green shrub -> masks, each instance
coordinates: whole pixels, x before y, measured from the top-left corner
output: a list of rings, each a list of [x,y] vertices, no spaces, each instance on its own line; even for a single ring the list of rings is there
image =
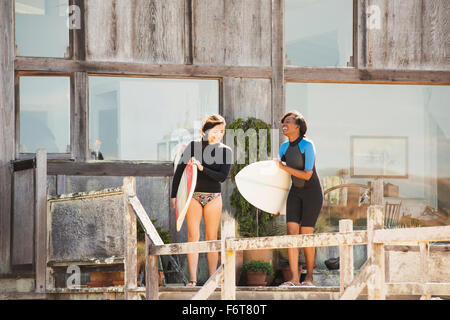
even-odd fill
[[[160,226],[156,226],[157,219],[151,219],[151,221],[155,227],[165,245],[171,242],[171,237],[170,232],[169,230],[165,230]],[[139,221],[137,221],[137,240],[140,241],[145,241],[145,232],[141,225]]]
[[[234,210],[234,214],[239,226],[239,233],[244,237],[271,236],[276,229],[275,222],[276,218],[269,213],[258,210],[247,201],[245,199],[235,186],[232,192],[230,199],[230,205]],[[270,135],[272,126],[259,119],[250,117],[245,120],[239,118],[233,121],[227,128],[235,130],[241,129],[245,132],[250,129],[255,129],[257,137],[261,129],[267,130],[267,153],[271,155],[271,137]],[[235,180],[235,176],[245,167],[249,164],[249,138],[245,137],[245,164],[239,164],[235,163],[230,171],[231,180],[234,184]],[[257,154],[259,154],[260,141],[257,142]],[[235,137],[233,143],[236,148],[237,145],[237,137]],[[233,156],[237,159],[237,154]],[[255,218],[258,213],[258,219]],[[258,220],[258,224],[256,224],[256,220]]]
[[[263,271],[266,275],[273,276],[274,274],[273,270],[272,265],[268,262],[257,260],[252,260],[243,264],[242,269],[244,271],[249,271],[254,272]]]

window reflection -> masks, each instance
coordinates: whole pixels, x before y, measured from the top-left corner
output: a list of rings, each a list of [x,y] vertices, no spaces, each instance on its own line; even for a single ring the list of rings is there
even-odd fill
[[[219,84],[217,80],[172,79],[127,78],[91,76],[89,80],[90,94],[89,118],[90,128],[90,148],[94,154],[94,158],[101,154],[105,160],[146,160],[169,161],[173,160],[174,154],[182,142],[186,143],[195,138],[199,138],[201,125],[206,116],[219,111]]]
[[[354,220],[355,225],[365,226],[366,211],[370,198],[367,189],[377,176],[384,181],[384,205],[396,204],[400,206],[398,220],[389,222],[391,227],[412,226],[447,225],[450,206],[450,108],[450,86],[388,85],[301,83],[289,83],[287,86],[286,109],[296,109],[302,113],[308,122],[308,134],[314,142],[318,153],[316,164],[325,190],[336,187],[326,195],[325,215],[336,224],[338,220],[346,217]],[[354,184],[354,187],[338,187],[346,184]],[[358,167],[352,169],[352,163],[356,163]],[[375,166],[377,159],[383,162]]]
[[[69,49],[69,30],[67,24],[67,20],[68,0],[15,0],[15,31],[17,50],[17,56],[24,56],[47,57],[63,58],[69,56],[68,47]]]
[[[22,76],[20,79],[20,153],[33,153],[40,148],[46,149],[47,153],[65,153],[70,152],[70,77],[40,77]]]
[[[286,65],[318,67],[322,66],[347,67],[353,53],[353,0],[285,0],[285,17]]]

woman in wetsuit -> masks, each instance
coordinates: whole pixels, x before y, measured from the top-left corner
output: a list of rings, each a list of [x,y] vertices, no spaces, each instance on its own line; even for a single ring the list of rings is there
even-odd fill
[[[295,111],[287,112],[281,119],[282,127],[282,133],[290,139],[281,145],[279,155],[277,162],[279,167],[290,174],[292,179],[292,185],[287,200],[286,212],[287,232],[290,235],[305,234],[312,234],[323,204],[323,190],[315,166],[315,148],[313,142],[305,137],[307,126],[306,122],[302,115]],[[280,286],[295,286],[300,285],[299,281],[298,264],[298,248],[289,248],[288,253],[289,263],[292,274],[292,278]],[[305,278],[301,285],[313,286],[313,271],[315,255],[315,248],[311,248],[304,248],[307,268],[307,273]],[[286,161],[286,166],[281,162]]]
[[[200,223],[203,215],[205,228],[205,241],[216,240],[220,223],[222,208],[221,187],[221,183],[225,181],[231,168],[232,161],[232,150],[221,142],[225,132],[225,119],[219,115],[212,115],[204,122],[201,132],[203,138],[198,141],[193,141],[187,146],[182,155],[173,178],[171,197],[173,207],[175,207],[175,200],[182,174],[191,157],[194,157],[193,162],[198,168],[197,181],[193,196],[185,217],[187,226],[188,242],[195,242],[199,241],[200,235]],[[185,285],[192,287],[197,285],[197,278],[198,253],[187,254],[190,277],[190,281]],[[218,252],[209,252],[207,256],[210,277],[216,271],[218,262]]]

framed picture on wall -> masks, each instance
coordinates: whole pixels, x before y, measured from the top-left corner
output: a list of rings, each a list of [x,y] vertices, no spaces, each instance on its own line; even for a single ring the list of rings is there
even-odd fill
[[[408,137],[376,136],[350,136],[350,141],[351,159],[350,172],[351,178],[408,178]]]

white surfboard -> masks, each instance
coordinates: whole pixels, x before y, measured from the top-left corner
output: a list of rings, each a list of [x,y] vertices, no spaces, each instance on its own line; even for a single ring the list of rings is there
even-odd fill
[[[273,214],[279,213],[285,216],[286,212],[286,204],[287,198],[291,185],[291,179],[290,174],[279,168],[274,160],[267,160],[253,163],[245,167],[236,175],[235,180],[239,191],[248,202],[260,210]]]
[[[176,197],[175,203],[176,221],[176,225],[177,231],[180,231],[183,223],[193,195],[195,189],[197,177],[197,166],[192,163],[192,157],[189,162],[186,166],[181,177]],[[183,145],[179,149],[175,157],[174,162],[174,172],[175,172],[179,161],[186,146],[187,145]]]

